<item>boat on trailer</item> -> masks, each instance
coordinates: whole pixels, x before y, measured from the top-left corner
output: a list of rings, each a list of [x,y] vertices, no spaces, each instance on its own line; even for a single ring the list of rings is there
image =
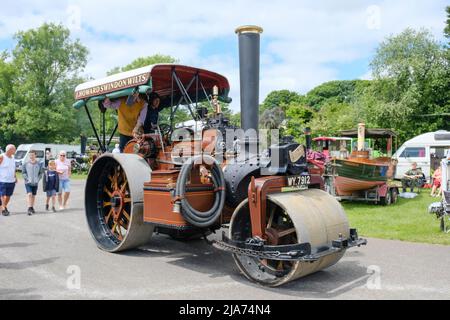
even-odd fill
[[[326,173],[327,185],[329,192],[341,200],[357,200],[370,201],[387,205],[397,202],[398,191],[398,187],[393,181],[396,168],[396,162],[391,158],[392,154],[392,148],[394,140],[397,136],[395,132],[389,129],[366,129],[364,124],[359,124],[358,129],[352,130],[341,131],[341,136],[349,138],[358,138],[358,142],[357,149],[352,151],[347,158],[331,158],[329,168]],[[385,139],[387,151],[385,155],[379,156],[375,156],[375,151],[365,147],[365,138],[376,139]]]

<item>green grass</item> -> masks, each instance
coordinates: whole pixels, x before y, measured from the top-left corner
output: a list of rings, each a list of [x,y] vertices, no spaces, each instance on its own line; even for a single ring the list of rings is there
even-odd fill
[[[396,204],[389,206],[385,206],[355,202],[342,202],[349,219],[351,226],[357,228],[360,235],[368,237],[426,243],[450,245],[450,234],[446,234],[440,231],[440,222],[435,215],[429,214],[427,210],[429,204],[440,200],[436,198],[429,197],[430,190],[424,188],[417,198],[411,199],[406,199],[400,198]]]

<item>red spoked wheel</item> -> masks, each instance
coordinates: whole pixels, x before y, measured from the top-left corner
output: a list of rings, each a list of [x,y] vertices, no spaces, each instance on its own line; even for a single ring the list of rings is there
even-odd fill
[[[85,203],[87,220],[92,235],[98,246],[103,250],[110,252],[118,252],[138,247],[149,241],[152,235],[154,226],[143,222],[143,183],[150,181],[151,170],[147,163],[141,157],[131,154],[106,154],[97,160],[89,173],[85,193]]]

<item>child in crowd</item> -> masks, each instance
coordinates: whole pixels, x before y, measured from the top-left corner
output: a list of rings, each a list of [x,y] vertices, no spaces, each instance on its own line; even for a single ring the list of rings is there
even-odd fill
[[[44,186],[43,191],[47,193],[46,206],[46,210],[49,211],[49,207],[50,199],[52,200],[52,208],[53,212],[57,212],[55,207],[56,203],[56,196],[59,191],[59,178],[58,173],[56,170],[56,160],[50,160],[48,166],[48,170],[45,171],[43,182]]]

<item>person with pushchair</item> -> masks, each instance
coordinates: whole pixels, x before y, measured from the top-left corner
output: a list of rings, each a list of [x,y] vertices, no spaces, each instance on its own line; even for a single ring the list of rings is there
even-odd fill
[[[411,169],[406,172],[403,177],[401,181],[402,181],[402,185],[403,193],[407,192],[406,191],[406,188],[409,187],[412,193],[416,187],[419,190],[422,185],[423,174],[420,168],[417,168],[417,164],[415,161],[412,165]]]

